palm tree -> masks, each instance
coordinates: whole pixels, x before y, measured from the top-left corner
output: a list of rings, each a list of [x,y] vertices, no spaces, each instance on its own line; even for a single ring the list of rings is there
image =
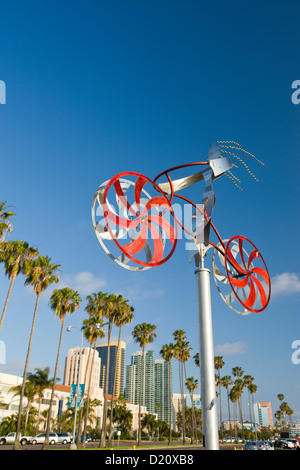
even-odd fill
[[[23,393],[23,395],[27,400],[27,404],[25,410],[24,435],[25,437],[26,433],[26,432],[29,414],[34,398],[37,393],[37,389],[34,383],[28,378],[26,381]],[[20,384],[21,385],[17,385],[10,388],[9,391],[10,392],[14,393],[14,396],[19,395],[21,395],[22,385]]]
[[[5,202],[0,202],[0,240],[3,240],[6,232],[11,232],[13,228],[10,218],[16,214],[11,211],[9,211],[6,205],[7,201],[3,201]]]
[[[134,339],[139,345],[142,349],[142,361],[140,370],[139,387],[140,385],[139,396],[139,405],[138,418],[139,422],[138,427],[138,436],[137,440],[138,446],[141,442],[141,413],[142,391],[142,380],[144,372],[144,364],[145,346],[148,344],[153,342],[156,335],[156,326],[144,322],[144,323],[136,325],[132,333]]]
[[[236,378],[235,383],[236,390],[238,397],[238,404],[239,408],[240,418],[242,429],[242,439],[244,439],[243,415],[242,410],[242,405],[241,400],[244,386],[244,382],[242,378],[244,374],[244,372],[241,367],[237,366],[232,369],[233,376],[237,377]]]
[[[232,438],[232,429],[231,422],[230,409],[229,392],[228,390],[230,385],[232,385],[232,381],[230,376],[224,376],[222,379],[222,383],[223,387],[227,390],[227,400],[228,410],[228,414],[230,429],[230,438]]]
[[[243,392],[244,384],[244,383],[243,379],[240,378],[235,380],[234,385],[236,391],[238,402],[240,418],[242,435],[242,439],[244,440],[244,433],[243,418],[242,405],[241,401]]]
[[[50,308],[54,311],[56,316],[60,318],[61,324],[61,328],[56,362],[49,408],[47,420],[46,435],[45,440],[42,447],[43,450],[47,450],[49,447],[49,439],[50,427],[51,413],[56,382],[57,373],[59,358],[66,315],[67,313],[71,314],[80,307],[81,298],[77,292],[67,287],[60,289],[56,289],[52,294],[50,300]]]
[[[38,256],[38,251],[34,248],[29,246],[28,242],[20,241],[11,241],[4,244],[3,248],[0,252],[0,262],[4,263],[4,267],[5,273],[8,277],[10,281],[10,285],[8,291],[4,306],[0,322],[0,332],[2,327],[8,303],[11,293],[13,285],[18,275],[22,272],[23,266],[25,260],[30,260]]]
[[[115,386],[116,382],[117,370],[117,362],[120,355],[120,351],[121,335],[122,328],[125,324],[129,324],[134,318],[133,311],[134,313],[134,308],[128,305],[127,301],[117,303],[118,308],[118,312],[116,317],[114,321],[115,325],[119,328],[119,332],[117,348],[117,353],[115,357],[114,372],[112,391],[113,391],[111,401],[110,413],[109,434],[109,446],[111,442],[112,428],[113,418],[114,400]]]
[[[38,397],[39,399],[38,414],[36,426],[36,434],[38,433],[38,429],[40,416],[40,412],[44,390],[51,387],[53,381],[54,380],[49,378],[49,371],[50,371],[49,367],[45,367],[44,369],[36,368],[35,370],[35,374],[29,374],[27,379],[34,383],[36,388]]]
[[[118,313],[118,309],[120,308],[120,304],[123,304],[125,301],[121,295],[117,296],[112,294],[108,296],[107,295],[105,301],[105,305],[104,316],[108,319],[109,325],[108,331],[107,354],[106,370],[105,379],[104,403],[103,412],[103,423],[101,431],[101,435],[99,445],[99,447],[105,447],[106,441],[107,417],[108,390],[109,380],[110,354],[110,345],[112,330],[114,322],[117,317]]]
[[[117,425],[121,430],[124,434],[126,434],[130,432],[132,426],[133,416],[132,412],[129,410],[127,408],[125,399],[123,395],[120,395],[120,396],[115,407],[114,408],[113,419],[113,423]]]
[[[148,413],[144,415],[144,416],[141,423],[141,426],[143,429],[146,428],[148,433],[148,440],[150,437],[150,433],[152,434],[155,430],[156,423],[156,419],[155,416],[149,413]]]
[[[191,440],[192,444],[195,436],[197,442],[197,428],[195,416],[194,402],[193,395],[194,391],[197,389],[198,385],[198,380],[194,379],[194,377],[187,378],[186,385],[186,386],[190,394],[191,399],[192,411],[192,436]]]
[[[286,416],[290,410],[291,411],[292,411],[288,405],[285,401],[281,403],[280,408],[280,409],[284,415],[285,421],[285,426],[287,426],[287,423]],[[293,412],[292,413],[293,415]]]
[[[279,423],[280,429],[281,432],[282,430],[282,426],[283,416],[283,412],[279,410],[277,410],[274,414]]]
[[[287,406],[286,411],[286,415],[289,416],[290,422],[290,426],[292,423],[292,418],[291,418],[294,412],[293,411],[289,406]]]
[[[164,360],[168,362],[170,374],[171,374],[171,363],[172,359],[174,356],[174,345],[173,343],[169,343],[162,346],[161,351],[160,349],[160,354]],[[172,440],[172,395],[171,380],[168,381],[169,385],[169,391],[168,389],[169,398],[169,432],[168,445],[170,445]]]
[[[250,387],[253,383],[254,379],[251,375],[245,375],[244,378],[244,384],[247,388],[248,389],[248,393],[249,411],[249,419],[251,423],[252,421],[251,402],[250,397]]]
[[[238,399],[239,396],[237,388],[234,385],[229,392],[229,397],[232,402],[234,406],[234,427],[235,439],[237,442],[237,428],[236,424],[237,420],[237,415],[236,406]]]
[[[200,357],[199,353],[196,353],[193,357],[195,364],[197,367],[200,367]]]
[[[282,432],[283,426],[283,414],[281,408],[281,404],[280,406],[281,413],[280,418],[281,418],[280,421],[280,428]],[[284,395],[282,394],[278,394],[277,397],[279,399],[280,403],[284,400]]]
[[[90,344],[90,352],[93,345],[94,347],[92,361],[90,368],[89,379],[87,390],[86,404],[86,408],[83,433],[82,446],[85,447],[86,436],[87,430],[87,424],[89,413],[90,391],[91,383],[91,379],[93,368],[96,350],[96,343],[98,339],[103,339],[105,335],[103,320],[96,317],[91,317],[83,321],[83,327],[84,333],[86,338]],[[80,436],[78,432],[77,443],[80,443]],[[86,384],[86,376],[84,382]]]
[[[59,279],[57,274],[57,270],[60,265],[55,265],[51,263],[51,258],[40,256],[36,259],[25,259],[22,267],[23,273],[26,276],[25,285],[30,285],[34,287],[34,292],[36,295],[36,299],[28,347],[23,376],[23,381],[20,398],[19,410],[16,434],[16,439],[14,445],[15,450],[19,448],[19,435],[21,422],[22,404],[23,396],[29,361],[34,330],[39,300],[42,293],[53,283],[57,283]]]
[[[224,365],[223,356],[216,356],[214,359],[214,366],[218,373],[218,377],[219,393],[220,414],[220,424],[221,438],[223,435],[222,430],[223,426],[222,421],[222,408],[221,391],[221,387],[222,383],[221,382],[220,371],[223,367]]]
[[[254,404],[254,395],[257,391],[258,387],[253,382],[249,384],[248,389],[250,397],[249,396],[249,401],[252,401],[252,406],[251,407],[253,411],[253,421],[255,430],[255,434],[257,434],[257,426],[255,422]],[[251,399],[252,396],[252,400]]]
[[[90,295],[86,297],[87,303],[85,310],[89,313],[90,317],[93,316],[101,320],[105,317],[107,317],[108,309],[109,305],[108,304],[109,295],[100,291]],[[107,404],[107,392],[105,392],[104,399],[103,420],[99,445],[99,447],[105,447],[106,426]],[[109,326],[109,342],[111,333]],[[108,374],[108,368],[109,364],[107,364],[106,370]]]
[[[104,326],[102,323],[104,316],[105,302],[106,304],[107,294],[100,291],[92,294],[86,297],[87,304],[86,305],[85,310],[89,315],[89,319],[93,319],[95,325],[98,323]],[[77,447],[81,447],[81,426],[83,414],[83,407],[80,408],[78,427],[78,432]],[[89,362],[93,343],[90,343],[90,346],[88,358],[88,364]],[[87,368],[85,372],[84,383],[88,382],[87,381]],[[88,327],[87,329],[87,335],[86,339],[89,339],[90,332]]]
[[[176,342],[174,346],[174,355],[175,359],[179,362],[179,379],[181,395],[181,402],[182,424],[183,440],[183,444],[185,444],[185,413],[184,390],[184,367],[183,365],[190,356],[190,350],[189,343],[186,339],[186,333],[182,329],[177,330],[173,333],[173,337]]]

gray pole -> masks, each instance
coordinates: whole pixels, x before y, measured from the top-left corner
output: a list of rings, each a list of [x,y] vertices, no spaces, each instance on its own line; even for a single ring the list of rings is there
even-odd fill
[[[202,267],[197,269],[195,272],[197,279],[199,318],[200,348],[199,354],[200,364],[201,397],[202,409],[202,415],[204,442],[204,446],[206,450],[219,450],[218,426],[216,394],[215,382],[214,359],[212,324],[211,299],[210,292],[210,271],[203,267],[203,257],[202,259]]]

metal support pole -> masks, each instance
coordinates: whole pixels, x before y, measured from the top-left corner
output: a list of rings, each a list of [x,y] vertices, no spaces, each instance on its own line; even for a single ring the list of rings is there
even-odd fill
[[[202,406],[202,412],[203,432],[204,438],[203,443],[206,450],[219,450],[218,426],[216,393],[214,363],[214,355],[212,325],[211,299],[210,292],[210,271],[204,267],[203,256],[201,262],[201,267],[195,271],[197,279],[199,318],[200,348],[199,356],[200,362],[201,400]]]

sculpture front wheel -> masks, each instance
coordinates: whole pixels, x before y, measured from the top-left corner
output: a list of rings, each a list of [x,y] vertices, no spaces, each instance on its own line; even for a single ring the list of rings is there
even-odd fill
[[[271,288],[270,278],[266,264],[261,254],[254,244],[246,238],[242,236],[233,236],[227,243],[225,251],[225,267],[228,280],[233,292],[238,300],[247,311],[256,312],[261,312],[266,308],[270,300]]]

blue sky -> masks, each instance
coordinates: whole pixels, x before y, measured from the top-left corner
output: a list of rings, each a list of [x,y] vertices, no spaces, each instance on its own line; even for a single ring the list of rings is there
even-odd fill
[[[243,191],[239,191],[226,177],[214,184],[216,199],[213,220],[223,239],[243,234],[259,248],[265,259],[272,279],[273,292],[269,307],[262,313],[239,317],[222,302],[211,278],[215,354],[222,355],[225,363],[222,374],[230,376],[232,367],[241,366],[246,373],[253,376],[258,387],[256,401],[271,401],[274,413],[279,405],[277,394],[282,393],[294,412],[294,418],[300,418],[300,364],[292,363],[292,342],[300,340],[299,319],[300,279],[298,247],[299,233],[299,138],[300,106],[292,103],[292,82],[300,79],[299,60],[299,5],[297,1],[273,2],[169,1],[82,1],[7,3],[1,7],[0,56],[0,79],[6,83],[6,104],[0,106],[1,138],[1,200],[6,200],[15,210],[14,230],[8,238],[26,240],[61,266],[61,283],[77,289],[83,297],[96,290],[122,293],[136,309],[134,323],[123,330],[127,344],[126,363],[138,348],[130,338],[133,325],[146,321],[157,325],[157,337],[152,346],[158,357],[161,345],[172,340],[172,333],[180,328],[185,330],[195,354],[198,348],[198,331],[196,285],[193,263],[188,263],[188,254],[181,242],[171,259],[163,266],[135,274],[119,267],[107,257],[94,235],[90,212],[93,195],[99,185],[119,172],[136,171],[152,178],[169,167],[205,159],[210,143],[217,140],[235,140],[265,163],[265,168],[252,161],[250,167],[259,179],[258,183],[240,169]],[[22,374],[35,299],[31,290],[23,287],[24,278],[16,281],[1,334],[6,346],[6,364],[0,364],[1,372]],[[49,290],[40,303],[29,368],[54,366],[60,325],[48,306]],[[69,348],[80,344],[80,334],[76,329],[64,335],[59,375],[63,379],[64,359]],[[83,301],[81,309],[65,322],[79,328],[85,315]],[[3,273],[0,278],[0,303],[4,304],[8,283]],[[187,373],[198,378],[199,372],[190,360]],[[179,391],[177,364],[174,364],[174,392]],[[209,254],[205,264],[210,267]]]

